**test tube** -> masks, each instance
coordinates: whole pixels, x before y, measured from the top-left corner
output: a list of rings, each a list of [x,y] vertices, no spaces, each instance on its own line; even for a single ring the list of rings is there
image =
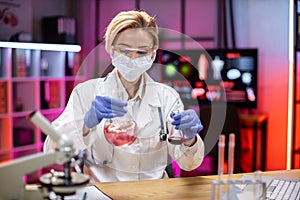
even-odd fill
[[[225,151],[224,153],[225,145],[225,135],[221,135],[219,136],[218,149],[218,173],[219,181],[221,181],[223,180],[224,166],[224,159]],[[219,198],[220,200],[223,192],[222,184],[220,184],[219,187],[218,196],[219,194]]]
[[[228,154],[228,171],[229,179],[233,178],[232,177],[233,172],[234,168],[234,157],[235,141],[235,134],[231,133],[229,136]]]
[[[232,178],[233,171],[234,167],[234,156],[235,140],[235,134],[231,133],[229,136],[228,153],[228,179],[231,180]],[[229,190],[227,194],[227,200],[232,199],[232,187],[230,184],[229,189]]]
[[[218,170],[219,180],[222,180],[222,178],[224,171],[224,157],[225,153],[224,155],[225,141],[225,135],[221,135],[219,136],[218,149]]]
[[[254,193],[253,191],[254,197],[252,198],[256,199],[260,199],[261,196],[266,194],[262,194],[263,192],[261,188],[262,187],[261,180],[261,171],[257,170],[256,172],[255,170],[254,177],[254,181],[253,179],[254,185],[254,189],[253,187]]]

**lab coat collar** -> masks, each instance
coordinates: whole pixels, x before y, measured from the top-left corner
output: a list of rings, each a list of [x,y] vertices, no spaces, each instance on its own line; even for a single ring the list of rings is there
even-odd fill
[[[161,107],[162,105],[160,101],[160,99],[158,95],[157,88],[153,88],[154,84],[154,82],[151,78],[147,73],[143,73],[143,81],[141,82],[145,83],[139,87],[143,87],[144,94],[142,99],[141,102],[141,106],[142,110],[138,113],[137,119],[137,123],[139,127],[139,131],[140,130],[155,119],[159,117],[158,112],[158,107]],[[146,135],[145,135],[141,135],[139,136],[146,137]]]
[[[141,99],[141,105],[140,103],[141,110],[138,112],[136,120],[140,130],[153,120],[154,118],[159,117],[158,114],[158,107],[162,106],[160,99],[158,95],[157,88],[154,87],[155,83],[151,77],[146,73],[145,72],[142,76],[142,80],[137,94],[138,94]],[[106,78],[103,82],[101,80],[100,85],[99,83],[97,87],[99,87],[102,92],[102,94],[109,95],[111,94],[113,90],[116,86],[124,89],[125,90],[119,78],[118,77],[117,71],[115,68]]]
[[[148,104],[154,107],[161,107],[162,105],[160,99],[158,95],[158,88],[154,86],[156,85],[152,78],[146,73],[143,74],[144,84],[144,98]]]
[[[161,103],[157,95],[157,93],[153,88],[155,82],[153,80],[146,72],[142,75],[142,78],[137,94],[143,104],[147,104],[154,107],[160,107]],[[116,69],[115,69],[110,73],[108,75],[102,83],[102,81],[96,86],[100,88],[100,90],[106,95],[110,95],[115,88],[117,88],[123,90],[127,94],[119,78],[118,79],[118,74]]]

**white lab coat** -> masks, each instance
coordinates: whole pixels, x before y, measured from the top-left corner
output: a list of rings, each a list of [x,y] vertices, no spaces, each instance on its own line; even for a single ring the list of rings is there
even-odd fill
[[[177,92],[173,89],[163,84],[154,81],[149,77],[147,73],[143,73],[142,85],[138,91],[138,96],[140,96],[135,104],[134,117],[139,129],[138,136],[134,143],[126,147],[118,147],[108,143],[104,136],[103,130],[103,126],[106,120],[104,119],[97,125],[96,130],[90,132],[88,136],[84,137],[82,135],[83,119],[85,114],[90,108],[91,104],[95,97],[95,93],[103,95],[110,95],[116,86],[124,89],[119,79],[115,68],[106,78],[100,78],[89,80],[76,86],[72,92],[68,103],[64,111],[56,120],[52,122],[53,127],[60,133],[64,133],[72,139],[77,150],[86,149],[91,155],[91,148],[93,152],[93,158],[97,165],[93,171],[94,180],[103,182],[133,180],[156,179],[163,178],[165,169],[168,163],[168,154],[176,161],[181,168],[188,171],[194,169],[200,165],[203,159],[204,153],[204,143],[197,134],[197,141],[193,146],[189,147],[182,145],[173,145],[166,141],[160,141],[159,135],[161,125],[158,108],[161,107],[165,130],[170,130],[171,122],[170,113],[174,110],[183,110],[183,104]],[[44,144],[44,151],[54,150],[56,144],[48,137]]]

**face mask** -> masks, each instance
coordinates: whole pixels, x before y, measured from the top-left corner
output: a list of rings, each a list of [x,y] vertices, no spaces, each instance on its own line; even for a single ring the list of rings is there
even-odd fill
[[[137,79],[152,66],[154,59],[151,59],[151,55],[149,55],[137,58],[132,59],[129,57],[116,51],[115,51],[112,58],[112,64],[119,70],[122,75],[127,81],[132,82],[136,80]]]

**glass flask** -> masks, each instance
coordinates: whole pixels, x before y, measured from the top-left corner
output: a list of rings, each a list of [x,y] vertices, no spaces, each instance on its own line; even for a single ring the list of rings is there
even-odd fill
[[[189,139],[183,134],[182,130],[177,130],[174,125],[172,125],[170,130],[169,131],[168,139],[169,143],[176,145],[180,145],[187,141]],[[181,113],[177,110],[172,112],[171,117],[173,118],[174,115],[178,113]]]
[[[138,132],[138,128],[136,123],[129,111],[131,111],[132,110],[131,105],[128,104],[125,108],[127,110],[126,114],[122,116],[109,119],[107,119],[104,128],[104,134],[107,141],[112,144],[116,146],[124,147],[128,146],[133,143],[136,139]],[[124,92],[120,91],[114,91],[113,90],[111,98],[116,98],[120,100],[124,100]]]

